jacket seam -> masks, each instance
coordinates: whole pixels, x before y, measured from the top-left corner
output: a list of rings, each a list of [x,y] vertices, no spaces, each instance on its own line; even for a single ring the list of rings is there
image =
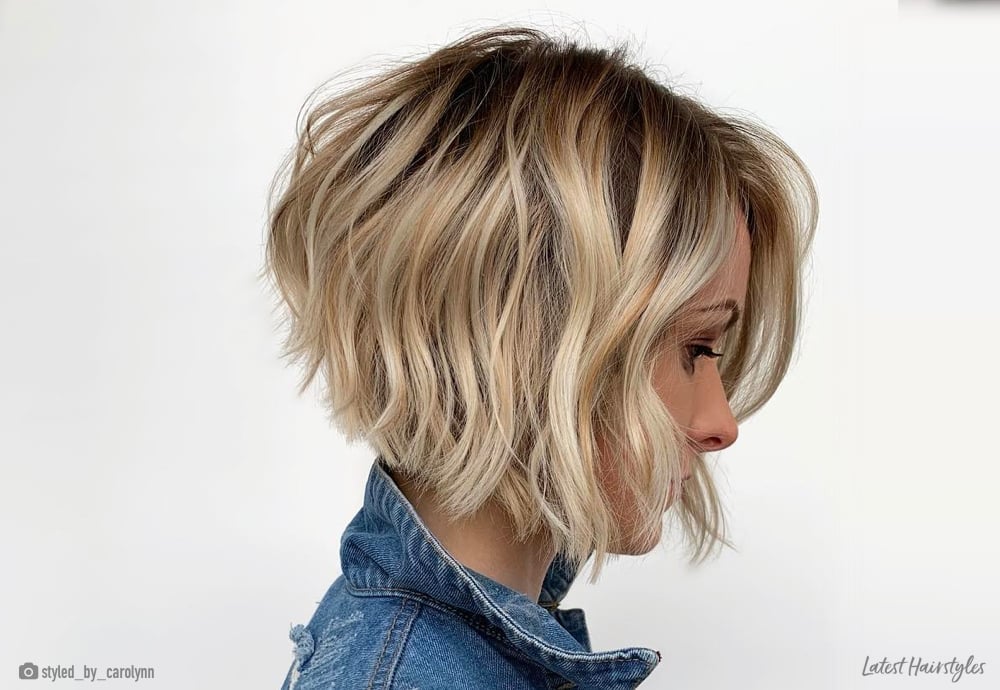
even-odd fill
[[[413,602],[414,608],[413,614],[408,617],[405,629],[401,634],[401,638],[386,679],[386,689],[391,688],[402,654],[408,641],[415,622],[423,608],[419,602]]]
[[[403,599],[394,616],[385,635],[384,641],[375,663],[367,688],[371,690],[389,690],[391,686],[400,657],[410,634],[413,624],[421,609],[420,603]],[[391,661],[384,665],[383,660],[390,647],[390,643],[394,644]],[[398,634],[398,641],[392,642],[397,633],[397,620],[401,629]],[[384,680],[379,680],[379,676],[384,673]],[[400,621],[400,616],[404,616],[404,620]],[[412,604],[412,613],[410,610]]]

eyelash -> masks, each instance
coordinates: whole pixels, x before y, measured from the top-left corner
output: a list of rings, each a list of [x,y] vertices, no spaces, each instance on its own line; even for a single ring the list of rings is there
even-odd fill
[[[695,362],[698,357],[718,358],[722,356],[724,353],[712,351],[711,347],[699,344],[688,345],[687,350],[689,354],[688,359],[689,368],[693,371]]]

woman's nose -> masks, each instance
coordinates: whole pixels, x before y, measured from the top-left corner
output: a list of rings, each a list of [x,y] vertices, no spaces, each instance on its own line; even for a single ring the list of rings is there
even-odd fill
[[[719,451],[732,445],[738,437],[738,424],[733,414],[720,379],[716,377],[709,377],[705,390],[699,398],[699,404],[690,429],[691,439],[705,452]]]

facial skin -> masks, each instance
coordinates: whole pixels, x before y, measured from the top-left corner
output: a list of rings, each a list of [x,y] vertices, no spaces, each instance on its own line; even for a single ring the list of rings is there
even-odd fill
[[[745,219],[740,217],[736,242],[720,271],[692,301],[693,312],[683,323],[696,327],[695,336],[664,349],[654,368],[654,387],[673,418],[686,434],[690,443],[682,467],[684,480],[690,477],[694,459],[699,453],[719,451],[733,444],[738,437],[738,428],[724,391],[716,357],[696,356],[707,348],[719,353],[716,346],[731,319],[743,312],[747,294],[751,259],[750,238]],[[650,551],[656,543],[638,543],[633,534],[636,530],[630,518],[636,513],[624,496],[616,469],[621,464],[602,446],[601,473],[605,488],[612,497],[625,534],[624,543],[615,545],[615,553],[639,556]],[[678,493],[676,486],[672,486],[664,511],[673,503]],[[735,313],[731,308],[712,306],[728,302],[740,310]]]
[[[690,371],[687,362],[694,353],[689,349],[696,345],[715,346],[733,313],[730,309],[695,312],[695,319],[699,326],[696,337],[680,343],[680,348],[666,348],[654,368],[654,386],[670,413],[688,436],[692,444],[683,466],[684,477],[690,474],[693,458],[700,452],[718,451],[731,445],[737,438],[737,425],[725,396],[715,359],[702,356],[696,358]],[[429,529],[454,558],[464,565],[526,595],[537,602],[545,575],[555,555],[552,545],[543,537],[526,542],[516,542],[512,537],[513,529],[501,510],[491,503],[470,518],[457,523],[447,522],[433,495],[420,494],[404,479],[391,472],[391,476]],[[742,312],[745,304],[750,268],[750,239],[745,220],[741,219],[737,242],[720,272],[692,302],[694,309],[707,307],[724,300],[733,300]],[[635,514],[623,497],[615,469],[620,465],[598,438],[600,479],[613,500],[626,535],[636,532],[628,519]],[[643,544],[633,537],[626,536],[625,543],[613,545],[612,553],[636,555],[648,553],[656,544]],[[673,490],[664,510],[673,502]]]

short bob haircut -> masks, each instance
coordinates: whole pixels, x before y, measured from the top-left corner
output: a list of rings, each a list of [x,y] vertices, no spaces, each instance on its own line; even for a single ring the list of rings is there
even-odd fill
[[[270,188],[264,271],[279,292],[289,328],[283,356],[305,364],[300,396],[322,367],[329,420],[349,441],[366,440],[393,471],[440,493],[446,514],[460,519],[494,499],[509,515],[521,540],[542,531],[562,557],[579,568],[593,554],[592,583],[620,536],[620,521],[599,479],[598,438],[611,439],[642,538],[660,534],[670,481],[679,479],[687,440],[653,388],[652,371],[663,346],[686,337],[677,327],[694,297],[719,269],[736,238],[738,213],[750,229],[752,258],[745,311],[721,342],[720,374],[736,421],[745,420],[772,397],[790,364],[801,318],[802,270],[817,222],[817,194],[808,169],[784,141],[746,116],[724,116],[658,82],[629,60],[627,44],[599,50],[531,28],[503,26],[478,31],[416,60],[395,63],[314,105]],[[727,539],[719,497],[703,456],[699,455],[677,505],[694,562]]]

